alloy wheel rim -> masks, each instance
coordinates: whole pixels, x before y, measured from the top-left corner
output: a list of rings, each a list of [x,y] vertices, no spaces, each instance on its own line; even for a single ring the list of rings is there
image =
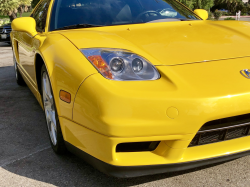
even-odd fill
[[[56,117],[56,113],[55,108],[54,101],[50,85],[49,79],[46,73],[44,72],[42,76],[43,94],[43,100],[44,108],[46,119],[48,129],[51,140],[54,146],[55,145],[57,144],[57,128]]]

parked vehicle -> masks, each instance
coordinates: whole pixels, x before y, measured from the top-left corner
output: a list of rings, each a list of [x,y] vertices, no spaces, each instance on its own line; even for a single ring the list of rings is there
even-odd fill
[[[224,9],[219,9],[219,11],[226,12],[227,14],[228,10]]]
[[[249,67],[250,55],[250,22],[220,21],[205,21],[209,14],[204,10],[191,11],[176,0],[41,0],[30,16],[13,20],[11,34],[17,83],[28,85],[44,110],[51,144],[54,151],[59,154],[68,150],[80,156],[102,172],[118,177],[132,177],[167,172],[173,172],[234,159],[250,153],[250,71]]]
[[[0,42],[6,42],[10,44],[11,41],[10,40],[11,27],[11,23],[10,23],[0,26]]]

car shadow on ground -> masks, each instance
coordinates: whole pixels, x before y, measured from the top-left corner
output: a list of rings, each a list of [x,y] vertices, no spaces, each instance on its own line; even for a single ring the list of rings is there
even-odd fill
[[[16,84],[14,71],[13,67],[4,67],[0,69],[0,141],[2,145],[0,147],[0,166],[4,169],[18,175],[58,186],[130,186],[137,185],[159,180],[197,171],[209,167],[204,167],[181,172],[169,173],[134,178],[126,179],[120,179],[108,176],[95,169],[76,156],[70,153],[62,156],[54,153],[50,147],[49,143],[49,139],[46,128],[44,115],[42,110],[32,93],[27,87],[21,87]]]

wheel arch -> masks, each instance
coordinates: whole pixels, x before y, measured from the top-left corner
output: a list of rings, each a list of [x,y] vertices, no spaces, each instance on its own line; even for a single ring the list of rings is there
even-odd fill
[[[41,71],[42,67],[45,63],[42,57],[39,53],[36,53],[35,58],[35,66],[36,78],[38,90],[41,95]]]
[[[75,46],[66,38],[60,34],[56,33],[54,34],[49,34],[41,45],[37,49],[34,59],[34,65],[36,81],[37,90],[41,96],[41,87],[42,89],[41,80],[41,69],[43,65],[45,65],[50,81],[54,96],[55,101],[57,108],[58,115],[65,118],[72,119],[73,113],[73,107],[74,99],[79,88],[84,79],[88,77],[90,74],[97,73],[97,70],[93,66]],[[71,102],[67,103],[60,99],[59,95],[61,90],[62,90],[71,94]]]

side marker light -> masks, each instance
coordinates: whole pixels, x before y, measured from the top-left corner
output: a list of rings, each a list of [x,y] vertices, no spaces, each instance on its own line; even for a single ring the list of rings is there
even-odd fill
[[[60,90],[60,95],[59,93],[60,97],[61,100],[66,102],[69,103],[71,102],[71,94],[63,90]]]

